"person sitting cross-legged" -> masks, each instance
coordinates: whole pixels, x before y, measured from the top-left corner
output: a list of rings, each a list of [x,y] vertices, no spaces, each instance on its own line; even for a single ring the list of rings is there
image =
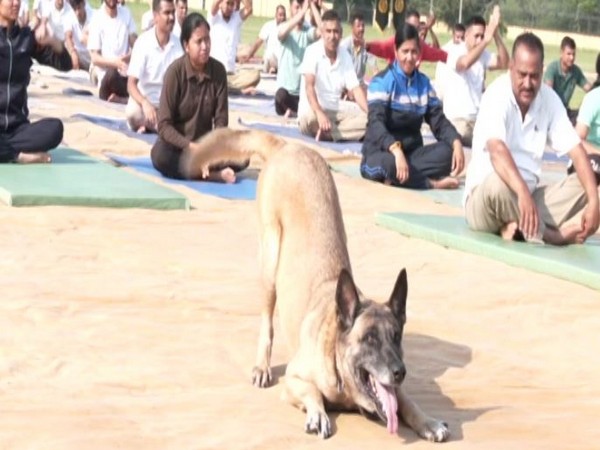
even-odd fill
[[[27,91],[30,80],[30,70],[33,58],[41,64],[52,66],[58,70],[67,71],[72,69],[71,58],[62,43],[50,35],[47,27],[40,23],[34,31],[27,26],[22,28],[18,23],[19,8],[13,0],[0,0],[0,55],[3,55],[0,65],[0,137],[0,163],[14,162],[23,163],[48,163],[51,159],[48,152],[59,145],[63,137],[63,123],[58,118],[47,118],[34,122],[30,122],[27,102],[28,96]]]
[[[155,132],[157,127],[157,111],[165,73],[170,64],[183,54],[180,42],[172,33],[175,19],[175,10],[173,0],[153,0],[153,20],[154,26],[140,36],[136,41],[133,48],[130,63],[128,67],[128,89],[129,97],[126,109],[126,115],[128,126],[133,130],[139,132]]]
[[[210,56],[211,44],[210,27],[206,19],[200,14],[195,12],[188,15],[182,24],[181,41],[185,53],[171,64],[166,72],[159,105],[158,118],[158,138],[151,150],[151,159],[154,167],[164,176],[169,178],[182,179],[188,177],[180,167],[182,158],[188,152],[193,152],[198,149],[196,141],[214,128],[224,127],[228,126],[228,93],[226,72],[223,64]],[[206,179],[230,183],[236,182],[236,172],[245,169],[248,164],[242,165],[223,164],[217,167],[211,167]]]
[[[490,84],[483,95],[474,131],[472,157],[467,170],[464,202],[466,219],[470,228],[476,231],[498,234],[508,240],[522,240],[559,245],[582,243],[599,228],[600,216],[597,181],[586,153],[560,99],[553,90],[542,81],[544,50],[542,42],[535,34],[529,32],[519,35],[514,42],[508,72]],[[542,167],[542,158],[547,145],[561,156],[568,155],[573,163],[574,171],[556,183],[544,186],[539,183]],[[574,223],[570,220],[582,210],[581,219]]]
[[[459,187],[458,176],[464,168],[464,153],[459,134],[444,115],[441,103],[431,85],[429,78],[418,70],[416,66],[420,56],[420,42],[417,28],[410,24],[404,24],[396,33],[395,39],[396,51],[396,61],[372,79],[368,89],[368,125],[362,149],[361,174],[364,178],[391,185],[415,189],[454,189]],[[424,120],[429,126],[438,142],[424,145],[421,129]]]
[[[318,140],[332,140],[336,141],[359,140],[364,136],[367,119],[367,105],[365,93],[358,80],[351,57],[347,51],[338,49],[342,31],[340,20],[336,10],[326,10],[322,16],[321,34],[322,39],[312,44],[307,48],[301,68],[303,82],[301,86],[298,113],[299,126],[302,133],[314,137]],[[343,91],[351,91],[357,103],[341,101]]]

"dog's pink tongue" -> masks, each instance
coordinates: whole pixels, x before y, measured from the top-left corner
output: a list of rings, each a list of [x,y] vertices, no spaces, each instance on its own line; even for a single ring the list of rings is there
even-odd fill
[[[389,433],[396,434],[398,427],[398,414],[397,416],[398,405],[396,393],[394,388],[385,386],[375,380],[378,396],[381,401],[387,417],[387,428]]]

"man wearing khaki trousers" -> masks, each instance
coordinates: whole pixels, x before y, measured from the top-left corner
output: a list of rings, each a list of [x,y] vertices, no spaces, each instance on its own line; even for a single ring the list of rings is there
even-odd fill
[[[589,160],[576,133],[571,125],[560,100],[554,92],[542,83],[544,45],[534,33],[523,33],[515,41],[509,66],[509,73],[498,78],[487,89],[483,96],[474,131],[472,159],[467,170],[465,189],[465,213],[467,222],[472,230],[499,234],[509,240],[520,238],[557,245],[582,243],[598,229],[600,218],[597,182]],[[548,144],[559,156],[569,155],[576,170],[559,182],[550,186],[539,186],[543,154]],[[574,223],[568,221],[582,211],[581,221]]]

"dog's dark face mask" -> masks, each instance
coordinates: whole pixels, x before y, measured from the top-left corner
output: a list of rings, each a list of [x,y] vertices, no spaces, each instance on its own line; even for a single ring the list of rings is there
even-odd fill
[[[360,303],[356,288],[348,272],[343,271],[338,281],[336,297],[340,334],[337,349],[342,358],[339,369],[341,377],[345,380],[347,389],[361,411],[368,417],[381,419],[387,425],[389,433],[396,433],[398,424],[398,408],[397,389],[404,379],[406,371],[402,358],[402,350],[401,343],[405,314],[407,291],[407,272],[403,269],[400,273],[389,301],[385,305],[368,300]]]

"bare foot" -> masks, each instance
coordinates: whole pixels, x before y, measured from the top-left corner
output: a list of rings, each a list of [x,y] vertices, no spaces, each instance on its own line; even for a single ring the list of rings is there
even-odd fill
[[[252,87],[248,87],[248,88],[241,89],[241,94],[246,95],[256,95],[257,91],[256,88]]]
[[[518,228],[518,224],[515,222],[510,222],[503,226],[500,231],[500,234],[503,239],[510,241],[514,240],[516,232],[517,232]]]
[[[235,183],[236,179],[236,175],[234,171],[229,166],[219,171],[210,171],[207,176],[202,179],[209,181],[223,182],[229,184]]]
[[[234,171],[230,168],[228,167],[220,171],[220,175],[222,179],[225,183],[231,184],[235,183],[236,179],[236,175]]]
[[[127,98],[116,95],[118,94],[112,93],[112,95],[111,93],[107,99],[107,102],[115,103],[126,104],[127,102]]]
[[[32,153],[20,152],[17,157],[16,162],[22,164],[31,164],[50,163],[51,159],[50,155],[46,152],[38,152]]]
[[[453,177],[448,176],[438,180],[429,180],[433,189],[457,189],[460,184],[458,179]]]
[[[546,228],[543,238],[545,242],[555,245],[584,244],[584,240],[580,234],[581,232],[581,228],[579,224],[569,224],[571,225],[566,225],[557,230]]]

